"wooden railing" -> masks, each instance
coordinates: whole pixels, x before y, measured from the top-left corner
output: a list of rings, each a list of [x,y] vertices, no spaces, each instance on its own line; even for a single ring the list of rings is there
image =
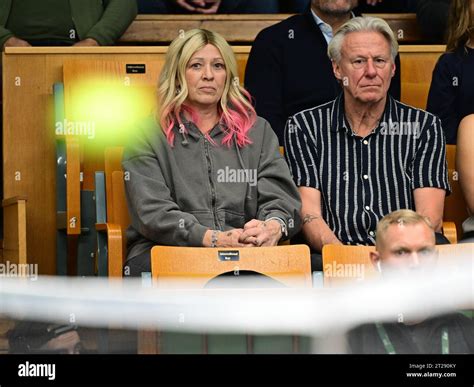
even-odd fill
[[[198,28],[208,29],[220,33],[232,44],[251,44],[261,30],[292,16],[288,14],[259,14],[255,15],[242,14],[238,15],[211,15],[207,16],[199,15],[139,15],[120,39],[119,44],[130,45],[139,45],[148,44],[163,45],[167,44],[177,37],[183,31]],[[395,33],[400,43],[419,43],[423,41],[415,14],[369,14],[385,19]]]

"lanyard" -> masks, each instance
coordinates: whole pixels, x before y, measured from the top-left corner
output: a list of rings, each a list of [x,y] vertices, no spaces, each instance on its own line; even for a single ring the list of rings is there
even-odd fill
[[[385,329],[381,323],[376,323],[377,332],[384,346],[387,353],[390,354],[396,354],[395,349]],[[449,337],[447,328],[442,328],[441,339],[441,354],[449,354]]]

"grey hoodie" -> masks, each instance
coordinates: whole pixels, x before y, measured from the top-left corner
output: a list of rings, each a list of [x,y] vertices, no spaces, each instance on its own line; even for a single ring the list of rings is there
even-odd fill
[[[151,249],[154,245],[201,246],[205,232],[210,229],[223,231],[235,228],[243,228],[244,224],[252,219],[265,220],[275,216],[285,221],[290,237],[299,231],[301,223],[300,213],[301,205],[300,195],[290,175],[289,169],[279,150],[277,138],[267,121],[259,117],[248,135],[253,143],[239,149],[234,140],[231,148],[221,144],[225,134],[217,124],[209,133],[213,145],[192,122],[184,121],[188,133],[180,133],[178,127],[174,128],[175,134],[174,146],[170,146],[164,134],[152,116],[140,125],[125,151],[122,165],[126,175],[126,193],[131,222],[127,235],[129,259]]]

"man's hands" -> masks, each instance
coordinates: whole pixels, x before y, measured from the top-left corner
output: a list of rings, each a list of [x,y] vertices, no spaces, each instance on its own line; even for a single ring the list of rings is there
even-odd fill
[[[281,225],[278,221],[273,219],[266,222],[254,219],[245,224],[243,233],[240,236],[239,240],[241,243],[248,244],[259,247],[262,246],[276,246],[281,238],[282,236],[281,229]]]
[[[367,4],[373,6],[377,5],[377,4],[382,2],[384,0],[367,0]]]
[[[10,37],[4,44],[4,47],[31,47],[31,45],[26,41],[19,38],[12,36],[14,37]]]
[[[4,47],[31,47],[31,45],[26,41],[22,39],[13,36],[13,37],[10,38],[5,42]],[[95,40],[91,38],[87,38],[74,44],[73,46],[78,47],[84,47],[99,46],[99,43]]]
[[[87,38],[78,42],[73,45],[75,47],[90,47],[99,46],[99,43],[95,40],[91,38]]]
[[[195,12],[205,14],[215,14],[218,10],[220,6],[222,0],[174,0],[180,7],[187,10],[191,12]]]

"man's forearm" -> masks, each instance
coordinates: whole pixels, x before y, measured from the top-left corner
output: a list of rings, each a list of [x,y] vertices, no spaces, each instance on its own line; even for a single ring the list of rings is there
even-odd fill
[[[305,237],[307,241],[314,250],[318,251],[322,251],[323,246],[327,244],[342,244],[321,216],[317,214],[303,213],[303,225],[302,230]]]
[[[442,230],[443,216],[444,204],[446,192],[442,189],[429,187],[425,188],[415,189],[414,194],[414,199],[416,211],[419,214],[428,218],[436,232],[440,232]]]

